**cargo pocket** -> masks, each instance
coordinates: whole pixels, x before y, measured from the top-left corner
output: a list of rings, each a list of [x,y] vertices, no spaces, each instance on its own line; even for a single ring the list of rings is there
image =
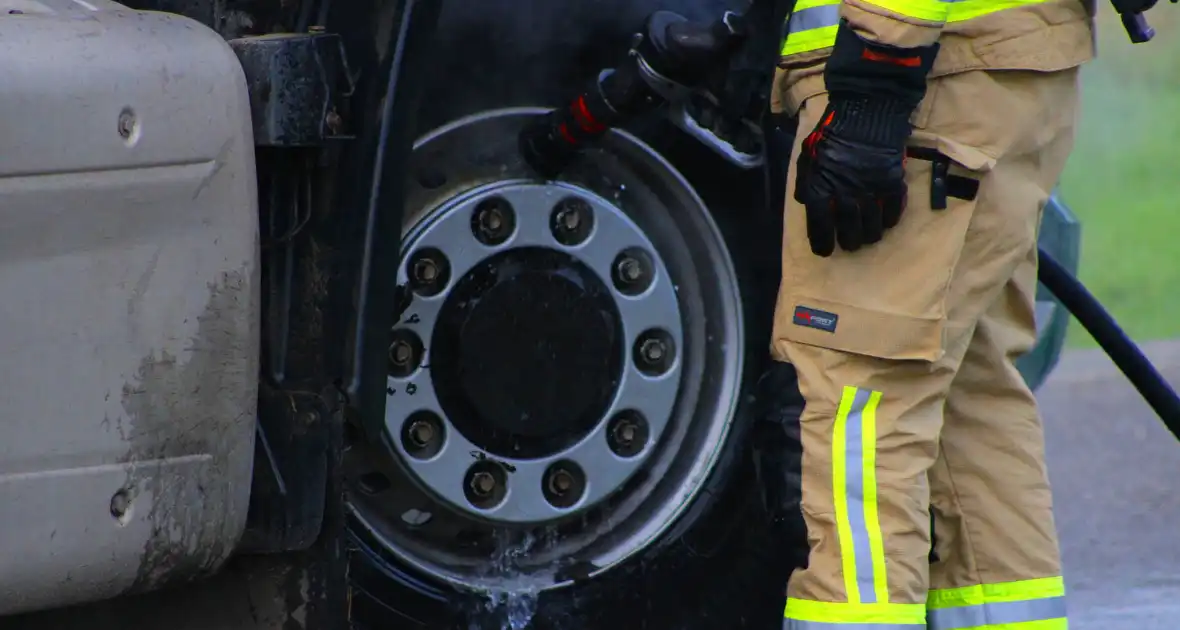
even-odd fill
[[[812,254],[807,237],[805,210],[792,199],[788,202],[784,240],[783,278],[775,325],[775,344],[793,342],[885,359],[935,361],[944,355],[948,289],[961,255],[977,202],[973,198],[980,174],[951,160],[946,171],[957,183],[942,209],[931,209],[931,191],[935,161],[911,158],[906,163],[908,202],[898,225],[887,231],[882,241],[851,253],[839,249],[827,259]],[[818,115],[810,110],[824,99],[810,99],[804,106],[806,119]],[[775,347],[775,355],[787,356],[786,347]]]

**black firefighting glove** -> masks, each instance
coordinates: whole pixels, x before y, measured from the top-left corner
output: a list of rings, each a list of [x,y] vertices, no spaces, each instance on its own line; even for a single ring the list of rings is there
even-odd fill
[[[805,138],[797,163],[795,199],[806,207],[807,231],[812,250],[817,256],[831,256],[837,244],[851,252],[881,239],[885,230],[897,224],[906,199],[904,175],[905,144],[912,130],[909,119],[926,92],[926,77],[932,66],[939,44],[921,48],[900,48],[865,41],[842,19],[825,72],[825,82],[830,101],[815,129]]]

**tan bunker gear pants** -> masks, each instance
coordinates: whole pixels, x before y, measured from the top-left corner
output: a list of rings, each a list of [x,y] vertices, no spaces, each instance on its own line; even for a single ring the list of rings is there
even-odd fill
[[[810,550],[808,567],[794,572],[788,584],[785,629],[1065,630],[1064,590],[1036,402],[1012,362],[1035,341],[1036,237],[1041,211],[1062,170],[1071,147],[1077,107],[1077,68],[1053,72],[975,70],[933,79],[916,116],[911,145],[935,150],[953,160],[946,175],[951,192],[978,187],[973,199],[949,197],[945,209],[931,209],[932,160],[909,158],[906,164],[909,199],[899,224],[875,245],[823,259],[812,254],[807,241],[804,209],[793,200],[793,172],[788,184],[782,278],[771,348],[775,359],[795,365],[806,404],[800,421],[803,446],[803,510]],[[822,94],[807,99],[800,112],[798,141],[813,128],[827,98]]]

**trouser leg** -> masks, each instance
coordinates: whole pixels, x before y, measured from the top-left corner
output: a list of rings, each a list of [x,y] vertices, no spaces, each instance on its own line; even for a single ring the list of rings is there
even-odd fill
[[[933,366],[915,362],[902,363],[805,346],[792,347],[789,357],[799,372],[801,389],[807,402],[800,421],[803,456],[802,508],[811,550],[807,567],[794,573],[788,583],[785,628],[795,630],[829,628],[924,629],[930,543],[929,493],[926,472],[936,458],[938,435],[941,427],[943,394],[953,376],[956,359],[950,356]]]
[[[939,458],[930,473],[936,547],[930,572],[929,623],[930,630],[996,630],[1018,628],[1033,630],[1063,630],[1067,627],[1063,581],[1050,492],[1044,460],[1044,437],[1034,398],[1011,360],[1029,349],[1036,337],[1033,316],[1035,293],[1035,252],[1030,251],[1028,259],[978,324],[947,399]]]

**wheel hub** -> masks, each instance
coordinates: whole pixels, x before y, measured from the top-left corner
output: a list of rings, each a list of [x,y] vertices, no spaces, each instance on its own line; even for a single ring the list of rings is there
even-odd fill
[[[434,359],[432,370],[434,385],[447,416],[474,444],[498,456],[532,458],[554,453],[580,441],[599,423],[621,378],[624,351],[622,323],[608,288],[590,269],[569,254],[540,248],[521,248],[492,256],[459,280],[445,303],[433,334]]]
[[[398,278],[414,290],[405,321],[392,330],[412,348],[422,345],[430,369],[390,366],[391,390],[416,393],[412,402],[393,397],[386,406],[389,433],[402,436],[396,453],[416,481],[452,508],[503,523],[555,522],[599,503],[618,491],[643,466],[670,421],[680,384],[682,327],[677,294],[650,241],[626,213],[589,190],[565,184],[508,182],[485,186],[453,199],[435,213],[434,220],[406,237],[407,254]],[[610,435],[612,422],[624,413],[642,425],[643,442],[620,449]],[[426,448],[413,439],[411,417],[421,424],[424,414],[433,418],[437,438]],[[491,465],[504,469],[491,491],[472,491],[475,471],[492,474]],[[487,208],[496,208],[499,224],[513,227],[489,240],[484,230]],[[643,273],[619,275],[623,259],[643,259]],[[650,358],[652,339],[662,348],[657,361]]]

